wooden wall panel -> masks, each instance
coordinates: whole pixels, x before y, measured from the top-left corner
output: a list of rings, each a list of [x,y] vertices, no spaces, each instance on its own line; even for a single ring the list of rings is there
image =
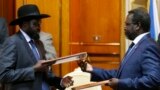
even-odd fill
[[[61,25],[61,32],[62,30],[61,35],[62,36],[61,43],[61,48],[62,46],[61,51],[61,56],[65,56],[70,54],[69,50],[70,51],[69,45],[70,27],[69,29],[70,25],[70,18],[69,20],[70,6],[69,8],[70,5],[69,4],[70,0],[61,0],[62,5],[61,8],[62,6],[61,15],[62,19],[60,20],[62,20]],[[62,66],[61,69],[62,76],[63,76],[68,73],[71,72],[69,68],[70,68],[69,63],[66,63],[61,65]]]
[[[0,0],[0,17],[2,17],[6,19],[8,24],[9,30],[9,34],[11,35],[15,33],[15,27],[11,26],[9,26],[9,24],[15,17],[14,13],[15,9],[15,4],[14,0]]]
[[[79,40],[83,41],[84,42],[95,42],[95,41],[96,36],[100,37],[99,38],[98,42],[105,42],[109,43],[114,42],[119,42],[120,40],[120,24],[117,24],[118,21],[119,23],[121,19],[118,17],[120,17],[120,13],[117,12],[120,12],[120,4],[119,6],[120,1],[104,0],[84,0],[71,0],[70,4],[71,6],[70,11],[71,9],[71,15],[72,15],[70,19],[71,23],[71,30],[74,30],[74,32],[71,32],[71,35],[76,38],[70,38],[72,42]],[[87,35],[85,35],[82,37],[79,36],[83,34],[84,34],[87,33]],[[81,31],[80,33],[76,33],[79,31]],[[105,32],[103,31],[104,29],[105,31]],[[103,33],[105,34],[102,34]],[[108,38],[110,39],[107,39]]]
[[[90,62],[93,66],[105,69],[116,69],[119,67],[121,52],[121,25],[121,19],[122,1],[120,0],[70,0],[70,42],[69,40],[70,48],[70,52],[71,54],[81,52],[87,52],[89,56],[90,60]],[[71,64],[70,62],[70,70],[74,70],[74,68],[78,67],[76,62],[72,62]],[[104,87],[103,86],[103,90],[111,90],[111,89]]]
[[[84,0],[70,0],[70,53],[75,53],[83,51],[89,52],[87,53],[92,54],[114,54],[112,55],[116,54],[120,55],[120,46],[121,38],[120,40],[121,32],[121,1],[113,0]]]

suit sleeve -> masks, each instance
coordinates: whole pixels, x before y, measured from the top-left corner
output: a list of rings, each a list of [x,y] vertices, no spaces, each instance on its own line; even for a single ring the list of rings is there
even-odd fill
[[[91,73],[91,81],[101,81],[105,80],[116,77],[117,73],[117,70],[105,70],[97,68],[94,67],[92,72]]]
[[[119,82],[119,88],[127,89],[127,90],[131,89],[135,89],[146,90],[146,89],[155,87],[159,86],[160,80],[160,52],[159,47],[157,47],[154,45],[149,45],[151,46],[147,46],[147,47],[142,54],[141,58],[142,57],[140,60],[141,60],[140,62],[142,71],[142,75],[141,77],[131,78],[120,79]]]
[[[66,89],[60,85],[62,78],[58,77],[55,75],[54,76],[54,72],[53,74],[50,70],[48,73],[47,81],[49,85],[54,86],[59,89],[62,90]]]
[[[0,73],[0,81],[4,83],[17,82],[21,82],[30,80],[34,80],[34,71],[32,67],[23,68],[17,69],[15,68],[16,64],[16,57],[18,57],[16,53],[17,52],[16,47],[17,49],[16,44],[13,40],[7,40],[3,45],[0,52],[0,70],[1,68]]]

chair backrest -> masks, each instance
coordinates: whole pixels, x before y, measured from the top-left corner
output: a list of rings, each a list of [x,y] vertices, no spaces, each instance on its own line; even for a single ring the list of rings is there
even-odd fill
[[[86,84],[92,82],[90,80],[91,76],[90,73],[82,72],[80,68],[76,68],[73,72],[69,73],[63,77],[70,76],[74,77],[73,78],[74,83],[73,86],[67,88],[64,90],[71,90],[71,88],[77,86]],[[85,90],[102,90],[101,87],[102,86],[96,86],[94,87],[88,88],[86,89],[82,89]]]

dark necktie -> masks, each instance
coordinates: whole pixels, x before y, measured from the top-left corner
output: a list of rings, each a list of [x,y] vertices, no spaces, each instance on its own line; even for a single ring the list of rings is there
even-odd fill
[[[126,53],[127,56],[130,52],[133,46],[135,45],[134,42],[132,42],[129,47]]]
[[[132,49],[135,44],[132,42],[129,47],[123,59],[121,64],[123,64],[126,60],[125,59]]]
[[[34,53],[34,57],[35,56],[37,61],[41,59],[40,58],[39,53],[33,40],[32,40],[28,43],[30,43],[32,50],[32,52]],[[43,81],[42,84],[42,90],[49,90],[49,87],[45,81]]]
[[[28,43],[30,43],[32,51],[36,59],[37,60],[41,59],[40,58],[38,51],[33,40],[32,40]]]

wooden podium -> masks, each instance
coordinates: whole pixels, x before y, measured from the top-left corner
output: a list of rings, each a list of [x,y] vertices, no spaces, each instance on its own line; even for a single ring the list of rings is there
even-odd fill
[[[94,82],[88,84],[77,86],[72,88],[72,90],[79,90],[88,88],[100,85],[108,84],[108,80],[104,80],[106,81]]]

